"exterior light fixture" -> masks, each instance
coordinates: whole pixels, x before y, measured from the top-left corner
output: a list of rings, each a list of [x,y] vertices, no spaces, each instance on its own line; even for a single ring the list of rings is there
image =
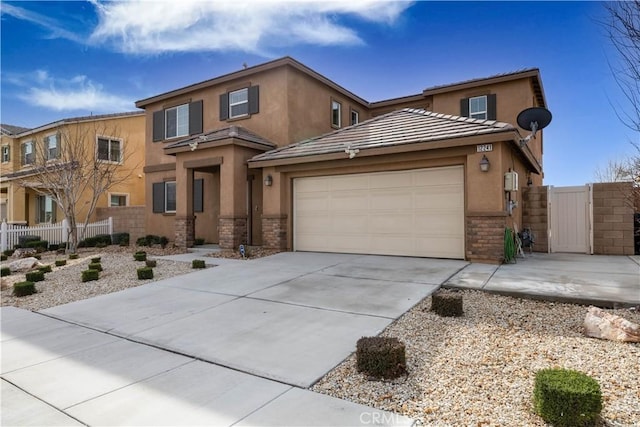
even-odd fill
[[[269,187],[272,186],[273,182],[273,179],[271,175],[267,175],[264,180],[264,182],[265,186]]]
[[[490,167],[490,163],[486,155],[483,155],[482,159],[481,159],[479,164],[481,172],[488,172]]]

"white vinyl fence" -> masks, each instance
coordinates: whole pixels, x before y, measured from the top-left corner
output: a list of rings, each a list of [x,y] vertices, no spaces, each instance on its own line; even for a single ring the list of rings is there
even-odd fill
[[[2,222],[0,226],[0,250],[12,249],[19,241],[20,236],[30,235],[39,236],[41,240],[45,240],[52,244],[64,244],[68,241],[69,235],[69,227],[68,222],[65,218],[63,221],[55,224],[45,224],[31,227],[9,224]],[[100,234],[113,234],[113,223],[112,216],[104,220],[87,224],[87,228],[84,238],[93,237]],[[83,228],[83,224],[77,225],[79,237]]]

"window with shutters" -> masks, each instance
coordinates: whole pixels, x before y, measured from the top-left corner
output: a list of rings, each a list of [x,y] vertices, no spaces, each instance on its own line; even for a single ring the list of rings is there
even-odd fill
[[[475,97],[469,98],[469,117],[471,118],[485,120],[487,119],[487,96],[479,96]]]
[[[239,119],[248,117],[259,112],[259,86],[255,85],[227,92],[220,95],[220,120],[222,121],[234,119]]]
[[[199,134],[203,132],[203,101],[200,100],[172,107],[153,112],[153,130],[152,141],[155,142],[185,136]]]
[[[176,195],[176,181],[167,181],[163,182],[152,183],[152,201],[153,213],[175,213],[177,204]],[[203,212],[203,185],[204,179],[194,179],[193,186],[193,212]]]
[[[339,128],[341,127],[341,105],[338,101],[332,100],[331,101],[331,123],[332,127]]]
[[[188,104],[184,104],[176,107],[170,108],[165,110],[165,138],[167,139],[189,135],[189,111]]]
[[[165,202],[164,211],[167,212],[176,212],[176,181],[164,182],[165,195],[164,198]]]
[[[10,146],[8,145],[3,145],[2,148],[2,152],[1,154],[3,163],[6,163],[10,161]]]
[[[53,134],[45,137],[43,143],[44,141],[44,155],[46,156],[46,160],[50,160],[55,159],[59,157],[59,138],[57,134]]]
[[[464,117],[469,117],[474,119],[487,120],[497,120],[496,114],[497,110],[496,105],[496,94],[489,94],[485,95],[461,99],[460,103],[461,107],[461,111],[460,115]]]
[[[33,164],[35,160],[34,145],[33,141],[29,141],[21,144],[21,165],[28,165]]]
[[[359,112],[355,110],[351,109],[351,118],[350,125],[354,125],[359,123]]]
[[[243,116],[248,115],[248,88],[238,90],[229,93],[229,118],[234,118]]]
[[[117,163],[122,163],[122,141],[118,139],[107,137],[97,137],[97,156],[99,160]]]

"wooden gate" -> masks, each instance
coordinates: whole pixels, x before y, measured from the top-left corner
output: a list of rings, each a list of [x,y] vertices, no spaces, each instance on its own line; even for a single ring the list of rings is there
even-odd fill
[[[563,252],[592,254],[592,194],[590,185],[583,186],[561,187],[549,187],[548,207],[549,221],[550,252]]]

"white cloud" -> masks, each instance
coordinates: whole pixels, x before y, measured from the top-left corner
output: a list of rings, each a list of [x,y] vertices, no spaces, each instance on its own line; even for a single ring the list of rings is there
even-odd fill
[[[133,101],[104,91],[102,85],[93,82],[84,75],[75,76],[70,79],[58,79],[51,77],[46,70],[37,70],[29,76],[22,76],[21,85],[26,87],[19,97],[26,102],[32,105],[57,111],[117,112],[135,110]]]
[[[64,24],[59,23],[58,21],[47,16],[16,6],[3,2],[0,11],[2,15],[6,14],[15,18],[36,24],[48,30],[50,38],[64,38],[79,43],[85,43],[83,38],[64,28]]]
[[[390,25],[413,3],[405,1],[377,1],[373,0],[333,1],[239,1],[163,0],[150,1],[133,0],[126,2],[93,2],[98,11],[99,23],[91,37],[93,43],[112,43],[118,51],[135,54],[153,54],[167,52],[202,51],[242,51],[258,53],[273,46],[301,44],[332,45],[356,45],[365,43],[355,30],[340,22],[340,18],[354,18],[371,23]]]

